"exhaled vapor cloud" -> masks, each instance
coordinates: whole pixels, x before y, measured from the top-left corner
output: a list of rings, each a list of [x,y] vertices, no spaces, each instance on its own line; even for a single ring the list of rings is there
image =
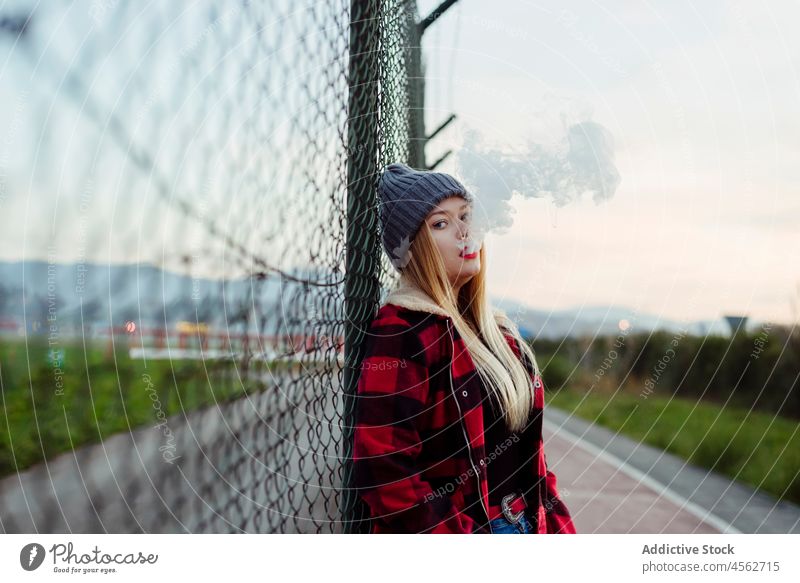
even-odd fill
[[[457,157],[457,170],[459,177],[477,198],[473,220],[473,237],[481,242],[487,231],[503,232],[512,225],[514,209],[509,202],[515,193],[527,198],[550,196],[557,207],[562,207],[589,192],[596,204],[611,199],[620,182],[620,176],[614,163],[613,139],[609,131],[600,124],[588,120],[568,126],[563,138],[554,146],[544,146],[530,140],[524,150],[508,153],[484,147],[482,138],[476,130],[470,130],[465,135],[465,142]]]

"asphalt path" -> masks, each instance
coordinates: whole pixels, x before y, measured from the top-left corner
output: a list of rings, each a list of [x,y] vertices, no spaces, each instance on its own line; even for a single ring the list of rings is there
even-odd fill
[[[336,516],[338,482],[336,432],[337,409],[330,398],[320,402],[317,388],[307,387],[288,395],[267,391],[249,398],[168,419],[176,438],[175,448],[180,463],[166,463],[159,448],[165,442],[162,433],[149,426],[109,437],[101,443],[85,446],[0,481],[0,532],[339,532],[339,524],[325,524],[329,516]],[[680,458],[546,406],[544,432],[548,466],[557,476],[560,495],[570,510],[578,533],[800,533],[800,508],[728,478],[691,465]]]
[[[641,443],[551,407],[546,407],[544,428],[545,450],[548,466],[557,475],[559,493],[570,511],[578,533],[800,533],[800,507],[792,503],[780,501],[765,493],[716,473],[689,464],[679,457]]]

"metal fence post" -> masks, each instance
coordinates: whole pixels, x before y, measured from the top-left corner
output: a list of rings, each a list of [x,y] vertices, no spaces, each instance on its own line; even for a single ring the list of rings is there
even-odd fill
[[[352,461],[354,420],[353,415],[360,364],[363,358],[365,334],[374,316],[373,310],[379,300],[380,290],[378,275],[380,246],[377,235],[377,210],[374,204],[374,197],[378,155],[378,102],[380,11],[379,0],[351,0],[349,59],[349,87],[347,185],[347,236],[345,288],[345,358],[343,376],[344,411],[343,418],[343,499],[341,507],[344,532],[365,532],[369,530],[369,516],[365,506],[356,495],[352,487],[353,465]]]
[[[425,80],[422,61],[421,46],[422,29],[418,23],[409,21],[408,37],[409,41],[408,51],[409,113],[409,162],[411,167],[418,169],[426,169],[425,150],[425,127],[424,114]]]
[[[439,165],[451,152],[446,153],[432,164],[427,163],[425,152],[425,144],[453,119],[453,115],[430,136],[426,135],[425,124],[425,76],[424,65],[422,61],[422,38],[427,28],[442,16],[458,0],[444,0],[427,16],[417,23],[411,23],[408,33],[409,43],[408,49],[409,53],[408,65],[409,95],[410,165],[414,168],[423,170],[432,169]]]

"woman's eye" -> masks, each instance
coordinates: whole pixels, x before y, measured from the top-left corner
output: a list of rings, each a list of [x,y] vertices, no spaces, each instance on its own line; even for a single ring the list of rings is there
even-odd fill
[[[440,220],[442,221],[437,221],[437,222],[433,224],[434,228],[439,228],[436,226],[443,223],[446,221]]]

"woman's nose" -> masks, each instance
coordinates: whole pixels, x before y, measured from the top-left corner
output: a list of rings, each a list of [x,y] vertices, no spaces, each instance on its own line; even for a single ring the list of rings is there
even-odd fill
[[[469,232],[469,225],[466,223],[462,221],[459,226],[458,236],[465,239],[468,238]]]

